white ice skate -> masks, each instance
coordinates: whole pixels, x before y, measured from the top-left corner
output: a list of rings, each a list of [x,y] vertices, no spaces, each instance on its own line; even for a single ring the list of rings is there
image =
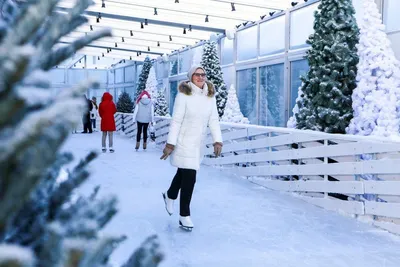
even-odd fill
[[[179,223],[180,227],[185,230],[189,231],[193,231],[192,230],[194,226],[191,220],[190,216],[180,216]]]
[[[102,151],[104,154],[107,150],[106,147],[102,147]]]
[[[173,204],[174,200],[169,198],[168,197],[167,193],[165,192],[166,193],[162,193],[165,204],[166,211],[167,211],[170,216],[173,214]]]
[[[110,153],[114,153],[116,151],[112,148],[114,147],[110,147],[109,149]]]

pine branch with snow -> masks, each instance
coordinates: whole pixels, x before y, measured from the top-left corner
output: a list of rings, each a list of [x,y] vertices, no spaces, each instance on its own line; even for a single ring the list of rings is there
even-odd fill
[[[150,61],[149,57],[146,57],[145,61],[144,61],[142,70],[140,75],[136,93],[135,95],[134,102],[134,104],[142,92],[146,89],[146,85],[148,78],[150,70],[152,66],[151,59]]]
[[[0,119],[0,185],[0,240],[3,244],[0,249],[0,266],[41,266],[45,267],[66,266],[75,267],[106,266],[108,257],[119,243],[124,240],[125,236],[101,237],[97,234],[111,219],[117,211],[115,197],[96,199],[95,193],[88,197],[79,196],[74,198],[76,189],[90,177],[86,167],[97,155],[93,152],[80,162],[72,172],[67,174],[61,182],[58,178],[63,166],[72,160],[71,154],[59,154],[58,152],[73,128],[81,121],[82,115],[87,107],[83,94],[90,88],[96,88],[100,85],[95,81],[85,81],[74,87],[54,95],[47,71],[92,41],[110,35],[109,29],[93,33],[61,49],[53,50],[54,45],[66,34],[72,31],[86,20],[82,17],[84,11],[89,5],[90,0],[80,0],[60,18],[55,15],[58,0],[38,0],[26,2],[11,23],[4,23],[0,18],[0,111],[2,115]],[[155,255],[163,255],[160,251],[147,250],[147,245],[139,249],[146,252],[145,257],[151,258]],[[155,238],[150,240],[154,246],[158,245],[158,240]],[[131,266],[142,267],[151,265],[137,264]]]
[[[367,136],[371,135],[375,136],[399,138],[400,116],[400,65],[394,54],[391,44],[385,32],[385,27],[381,21],[381,17],[375,2],[372,0],[363,0],[364,15],[360,27],[360,42],[357,47],[360,60],[358,65],[357,86],[352,95],[354,116],[345,132],[350,134]]]
[[[155,98],[156,95],[158,90],[157,91],[157,86],[158,84],[155,71],[155,67],[153,65],[150,70],[149,75],[146,82],[145,90],[150,94],[151,98]]]
[[[224,113],[221,119],[221,121],[227,122],[238,123],[248,124],[249,120],[245,117],[243,115],[241,111],[240,112],[240,108],[235,88],[233,84],[232,84],[228,92],[228,97],[227,102]]]
[[[216,91],[216,97],[218,113],[220,118],[223,116],[225,108],[227,102],[228,94],[226,86],[223,79],[222,71],[220,65],[219,58],[217,53],[216,42],[207,42],[203,48],[203,53],[202,57],[201,66],[204,68],[207,75],[207,80],[211,82],[214,86]]]
[[[299,110],[296,116],[296,127],[299,129],[307,129],[332,133],[345,133],[345,130],[353,116],[352,103],[351,95],[356,87],[357,65],[359,60],[356,46],[359,41],[359,31],[355,17],[355,10],[351,0],[322,0],[318,7],[319,11],[315,13],[314,32],[306,42],[312,46],[307,52],[307,57],[310,68],[305,78],[302,79],[303,85],[301,89],[304,95],[297,103]]]
[[[164,92],[160,91],[158,91],[156,97],[155,103],[154,106],[154,110],[155,116],[165,116],[169,117],[170,116],[168,104],[165,98]]]
[[[131,113],[133,112],[134,104],[133,100],[127,92],[123,92],[119,97],[117,103],[117,110],[118,112],[127,113]]]

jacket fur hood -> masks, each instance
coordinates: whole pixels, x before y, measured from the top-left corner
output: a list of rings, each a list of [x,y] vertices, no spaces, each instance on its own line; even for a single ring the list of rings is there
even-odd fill
[[[189,81],[183,81],[185,82],[181,82],[179,86],[179,92],[183,93],[187,95],[191,95],[192,93],[192,89],[189,84]],[[215,93],[214,85],[210,82],[206,81],[207,87],[208,87],[208,91],[207,96],[210,97],[214,97]]]

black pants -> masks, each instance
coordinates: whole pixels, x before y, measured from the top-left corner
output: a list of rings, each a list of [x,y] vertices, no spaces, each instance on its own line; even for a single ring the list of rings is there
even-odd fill
[[[147,134],[148,130],[149,123],[145,123],[137,122],[137,132],[136,141],[139,142],[140,142],[142,131],[143,133],[143,137],[144,143],[147,143],[148,133]]]
[[[84,129],[83,133],[88,133],[86,132],[92,133],[92,125],[90,119],[90,115],[88,114],[83,117],[83,131]]]
[[[184,169],[178,168],[177,172],[173,179],[170,187],[167,192],[168,198],[173,199],[177,199],[178,194],[180,189],[180,216],[190,216],[190,204],[194,188],[196,181],[196,170],[188,169]]]

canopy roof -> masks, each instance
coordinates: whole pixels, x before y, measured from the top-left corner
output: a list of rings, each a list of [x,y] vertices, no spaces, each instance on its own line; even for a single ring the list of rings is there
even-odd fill
[[[69,43],[91,31],[105,27],[112,27],[113,37],[103,38],[78,52],[87,55],[130,59],[138,61],[143,61],[145,57],[156,58],[161,55],[168,54],[185,47],[194,45],[203,40],[208,40],[212,34],[225,34],[225,30],[234,30],[238,25],[252,21],[258,21],[261,17],[273,12],[279,12],[291,6],[292,0],[167,0],[94,0],[94,5],[90,6],[85,13],[89,22],[62,39],[62,42]],[[59,3],[60,10],[68,9],[74,4],[76,0],[64,0]]]

